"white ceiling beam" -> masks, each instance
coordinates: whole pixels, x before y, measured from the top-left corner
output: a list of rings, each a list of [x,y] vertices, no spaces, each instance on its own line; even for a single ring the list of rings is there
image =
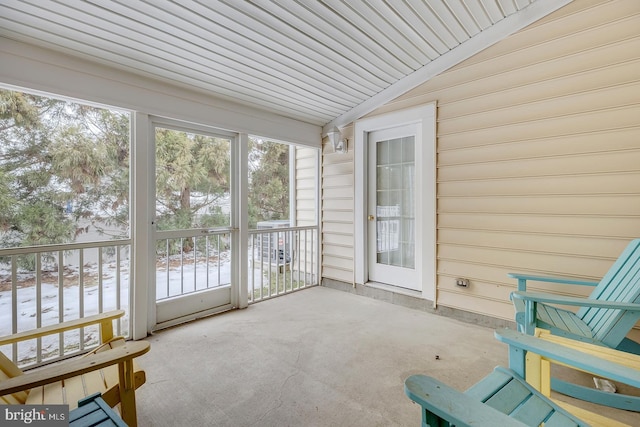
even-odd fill
[[[0,82],[19,89],[36,91],[118,108],[144,112],[148,114],[239,132],[262,136],[268,138],[314,147],[321,147],[321,127],[261,110],[143,77],[101,64],[5,38],[0,35]]]
[[[323,135],[335,128],[341,128],[351,123],[416,87],[422,84],[455,65],[469,58],[514,33],[568,4],[574,0],[538,0],[527,7],[507,17],[465,42],[373,96],[362,103],[323,126]]]

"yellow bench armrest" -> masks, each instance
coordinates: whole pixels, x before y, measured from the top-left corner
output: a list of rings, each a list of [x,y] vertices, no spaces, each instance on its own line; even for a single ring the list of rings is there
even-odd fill
[[[11,335],[0,337],[0,346],[37,338],[53,334],[77,329],[96,324],[100,324],[101,330],[101,338],[103,343],[113,339],[113,330],[112,321],[121,317],[126,313],[122,310],[115,310],[78,319],[68,321],[31,330],[25,331]]]
[[[149,342],[145,341],[135,341],[129,342],[122,346],[86,357],[71,359],[59,364],[52,365],[25,373],[16,377],[7,379],[0,382],[0,396],[27,390],[58,381],[70,378],[113,365],[125,362],[148,352],[150,348]]]

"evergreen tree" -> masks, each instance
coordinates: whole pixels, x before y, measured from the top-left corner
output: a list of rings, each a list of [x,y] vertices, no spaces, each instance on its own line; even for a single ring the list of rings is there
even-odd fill
[[[249,228],[255,228],[258,221],[289,219],[289,145],[271,141],[264,141],[253,138],[250,140],[249,161]]]

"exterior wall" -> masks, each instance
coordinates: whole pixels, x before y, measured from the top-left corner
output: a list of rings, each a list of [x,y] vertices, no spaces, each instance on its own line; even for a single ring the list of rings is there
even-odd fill
[[[318,178],[318,150],[309,148],[295,147],[295,226],[314,226],[318,224],[317,204],[318,192],[317,184]],[[317,284],[318,276],[318,232],[304,231],[298,235],[300,246],[297,260],[293,264],[293,269],[312,274],[305,279]]]
[[[505,275],[512,270],[600,279],[631,238],[640,237],[640,2],[633,0],[581,0],[572,3],[445,72],[370,114],[375,115],[436,101],[438,105],[437,120],[437,304],[503,319],[513,319],[513,309],[508,297],[517,284]],[[335,154],[325,144],[323,160],[323,205],[324,277],[349,282],[352,276],[353,238],[352,183],[353,157]],[[541,284],[533,289],[588,295],[589,289],[570,289]],[[456,288],[455,277],[469,278],[470,288]],[[348,136],[353,126],[342,130]]]
[[[350,283],[354,282],[354,187],[353,164],[354,160],[352,147],[348,147],[348,152],[343,154],[335,153],[330,143],[324,143],[322,153],[322,235],[322,277]],[[354,138],[350,138],[348,143],[352,143]]]
[[[317,225],[316,206],[317,190],[316,181],[317,175],[316,171],[318,150],[308,148],[296,147],[295,152],[295,185],[296,211],[295,215],[296,219],[296,225],[300,226]]]

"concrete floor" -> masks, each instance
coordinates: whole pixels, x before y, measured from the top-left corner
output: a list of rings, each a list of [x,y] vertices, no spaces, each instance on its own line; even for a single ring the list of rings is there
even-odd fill
[[[249,308],[203,319],[156,333],[149,337],[152,351],[138,360],[147,373],[147,382],[137,392],[139,426],[419,426],[421,418],[420,408],[405,397],[403,382],[409,375],[420,373],[433,376],[459,390],[464,390],[486,375],[497,365],[507,366],[507,347],[494,339],[491,329],[412,309],[323,287],[313,288],[253,305]],[[632,425],[640,425],[640,418],[629,412],[612,410],[611,414]]]

